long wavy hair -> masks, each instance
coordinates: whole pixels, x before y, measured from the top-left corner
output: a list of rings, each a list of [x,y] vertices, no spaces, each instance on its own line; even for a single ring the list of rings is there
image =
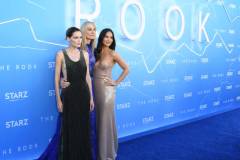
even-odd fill
[[[99,35],[98,40],[97,47],[94,54],[97,62],[101,57],[101,53],[103,46],[103,40],[107,33],[107,32],[111,32],[113,37],[111,38],[113,38],[113,42],[112,43],[109,47],[110,49],[115,50],[116,44],[116,43],[113,31],[109,28],[104,28],[106,29],[103,29]]]

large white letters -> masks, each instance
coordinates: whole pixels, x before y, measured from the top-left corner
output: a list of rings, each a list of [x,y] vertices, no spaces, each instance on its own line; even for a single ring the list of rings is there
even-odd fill
[[[182,36],[184,32],[185,26],[185,20],[184,15],[181,9],[177,6],[173,6],[169,8],[166,13],[165,22],[165,29],[167,34],[170,39],[175,41],[179,40]],[[180,33],[178,35],[174,35],[170,32],[169,21],[170,16],[172,12],[173,12],[175,11],[180,15],[181,19],[181,26]]]
[[[198,38],[199,42],[202,42],[202,32],[203,32],[206,38],[207,42],[210,42],[208,35],[205,28],[205,25],[210,15],[210,13],[207,13],[206,17],[204,19],[202,23],[202,13],[200,10],[199,17],[199,30],[198,34],[199,32]]]
[[[145,27],[145,12],[140,0],[126,0],[121,8],[120,15],[120,28],[123,34],[127,38],[131,40],[138,40],[143,35]],[[165,14],[163,24],[164,22],[164,32],[165,30],[167,36],[170,40],[177,41],[181,39],[185,31],[186,25],[184,13],[180,7],[176,5],[173,5],[168,8]],[[101,8],[100,0],[94,0],[95,6],[92,13],[82,13],[80,12],[81,0],[76,0],[75,9],[76,14],[75,15],[75,24],[76,26],[80,26],[80,20],[82,19],[92,21],[95,19],[97,19],[100,14]],[[210,13],[206,13],[204,17],[202,11],[199,11],[198,18],[198,24],[195,25],[197,26],[191,26],[194,27],[198,32],[198,41],[202,43],[203,35],[208,43],[209,42],[210,42],[206,27],[207,22],[210,16]],[[136,30],[136,33],[130,33],[127,27],[126,19],[125,19],[127,15],[126,14],[130,6],[134,6],[135,7],[137,12],[137,15],[136,19],[138,18],[140,22],[140,24]],[[172,27],[170,23],[171,22],[172,14],[176,13],[177,15],[180,20],[181,25],[177,28],[179,30],[175,33],[173,33]],[[192,13],[192,17],[196,14]],[[189,22],[189,25],[196,24],[194,23],[190,24]],[[129,22],[127,23],[131,23],[133,22]],[[177,25],[179,24],[175,24],[173,25]]]
[[[80,7],[81,5],[80,0],[76,0],[75,9],[75,24],[76,26],[80,26],[80,20],[83,19],[91,21],[95,19],[99,16],[100,12],[100,0],[94,0],[95,4],[95,9],[93,13],[86,14],[82,13],[81,14]]]
[[[144,31],[145,25],[145,15],[144,10],[141,4],[138,0],[129,0],[125,2],[121,10],[120,22],[122,31],[125,36],[131,40],[135,40],[139,39],[142,35]],[[125,19],[125,15],[127,10],[130,5],[132,5],[136,6],[138,10],[138,14],[140,17],[140,21],[141,23],[140,28],[138,33],[134,35],[129,33],[126,27]]]

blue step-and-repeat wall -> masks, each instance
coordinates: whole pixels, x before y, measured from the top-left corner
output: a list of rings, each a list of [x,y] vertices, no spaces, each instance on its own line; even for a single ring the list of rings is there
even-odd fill
[[[38,157],[47,145],[54,132],[58,113],[56,107],[54,85],[54,79],[55,55],[57,51],[66,46],[65,31],[69,26],[82,24],[86,19],[96,22],[98,34],[104,27],[109,27],[114,30],[117,42],[117,50],[130,66],[130,75],[117,87],[116,110],[117,124],[119,138],[124,138],[148,131],[223,112],[239,108],[240,96],[240,2],[235,0],[143,0],[22,0],[1,0],[0,5],[0,144],[0,159],[32,159]],[[121,71],[119,67],[115,67],[113,73],[114,77],[118,76]]]

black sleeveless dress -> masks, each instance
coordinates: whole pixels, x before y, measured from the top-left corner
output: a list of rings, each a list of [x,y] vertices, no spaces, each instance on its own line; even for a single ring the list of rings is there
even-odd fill
[[[80,51],[80,60],[76,62],[71,60],[67,54],[66,50],[63,50],[66,65],[67,75],[67,79],[70,83],[70,86],[62,90],[63,109],[62,122],[62,137],[61,154],[60,159],[67,160],[91,160],[90,134],[90,121],[89,117],[90,113],[90,93],[88,85],[86,81],[86,74],[87,68],[83,53]]]

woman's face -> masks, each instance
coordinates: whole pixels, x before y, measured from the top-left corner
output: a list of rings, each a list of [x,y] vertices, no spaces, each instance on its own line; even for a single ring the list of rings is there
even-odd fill
[[[111,45],[113,41],[113,35],[110,31],[106,33],[103,39],[103,46],[109,47]]]
[[[77,48],[81,47],[82,39],[82,35],[80,31],[75,31],[77,32],[74,32],[72,36],[69,38],[68,37],[68,41],[69,41],[71,46]]]
[[[89,40],[94,40],[96,37],[96,27],[92,24],[88,24],[86,28],[86,39]]]

